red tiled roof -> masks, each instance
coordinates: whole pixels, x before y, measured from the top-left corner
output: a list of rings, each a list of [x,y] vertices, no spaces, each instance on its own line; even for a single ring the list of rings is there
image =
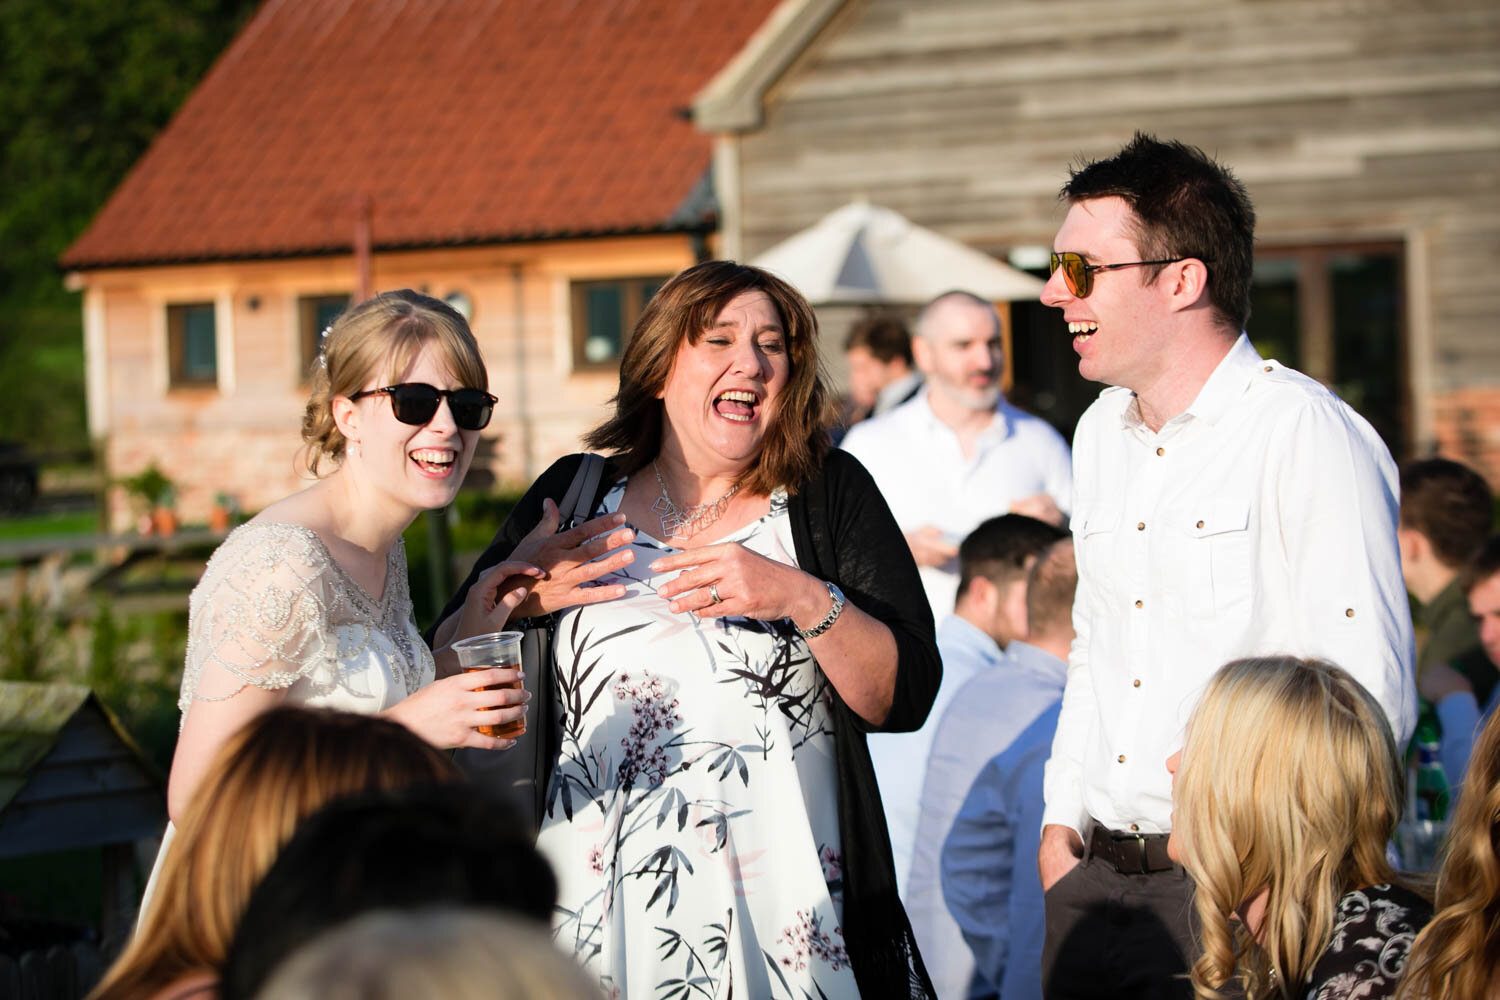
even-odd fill
[[[706,173],[712,144],[681,112],[765,20],[776,0],[375,0],[267,0],[60,262],[66,268],[342,252],[352,247],[357,198],[370,197],[376,248],[477,243],[682,228],[673,217]]]

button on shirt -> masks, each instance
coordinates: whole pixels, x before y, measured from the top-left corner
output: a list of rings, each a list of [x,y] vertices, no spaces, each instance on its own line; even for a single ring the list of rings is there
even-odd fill
[[[1328,659],[1350,671],[1381,703],[1402,747],[1414,728],[1413,635],[1395,536],[1398,508],[1397,474],[1388,451],[1368,423],[1318,382],[1260,356],[1242,334],[1187,410],[1153,433],[1141,420],[1133,392],[1108,388],[1081,418],[1075,438],[1076,500],[1072,520],[1079,574],[1069,677],[1046,779],[1046,822],[1082,830],[1090,814],[1111,829],[1160,833],[1170,830],[1170,780],[1163,761],[1183,743],[1185,724],[1205,684],[1220,665],[1240,657],[1283,653]]]
[[[866,738],[880,793],[893,853],[899,895],[905,899],[912,859],[919,804],[929,753],[947,707],[959,689],[972,678],[988,673],[1005,659],[1005,654],[990,636],[957,614],[946,617],[936,635],[943,666],[941,684],[923,727],[912,733],[871,733]]]
[[[1041,997],[1040,971],[1044,921],[1043,901],[1036,861],[1042,808],[1042,773],[1053,735],[1067,670],[1066,662],[1025,642],[1010,642],[1002,662],[964,683],[943,713],[928,761],[906,901],[907,914],[938,996],[957,999],[999,993],[1002,999]]]
[[[1049,423],[1000,400],[992,424],[979,436],[972,456],[965,459],[957,434],[932,413],[926,388],[913,399],[887,413],[852,427],[840,446],[867,467],[904,533],[931,523],[955,546],[983,520],[1007,512],[1013,502],[1037,494],[1048,494],[1065,513],[1072,507],[1072,475],[1069,450],[1063,438]],[[953,610],[958,580],[957,566],[919,568],[935,621],[941,622]]]

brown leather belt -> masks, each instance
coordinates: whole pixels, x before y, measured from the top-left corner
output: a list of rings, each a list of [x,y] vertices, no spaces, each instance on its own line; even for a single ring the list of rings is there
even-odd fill
[[[1121,833],[1097,824],[1090,830],[1089,851],[1091,856],[1107,862],[1122,875],[1143,874],[1172,870],[1175,866],[1167,854],[1168,835]]]

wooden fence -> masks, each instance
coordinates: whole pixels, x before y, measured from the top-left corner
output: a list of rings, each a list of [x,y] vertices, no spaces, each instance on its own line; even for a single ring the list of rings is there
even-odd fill
[[[70,946],[55,945],[47,949],[25,952],[18,958],[0,954],[0,996],[20,1000],[80,1000],[99,980],[106,965],[98,946],[85,942],[77,942]]]

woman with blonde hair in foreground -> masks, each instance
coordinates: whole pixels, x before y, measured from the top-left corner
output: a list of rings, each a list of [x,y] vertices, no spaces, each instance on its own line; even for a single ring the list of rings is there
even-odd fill
[[[1394,738],[1380,705],[1345,670],[1323,661],[1277,656],[1233,661],[1216,673],[1189,721],[1185,748],[1166,762],[1174,777],[1172,830],[1167,852],[1193,876],[1202,950],[1190,973],[1196,995],[1206,1000],[1237,978],[1249,1000],[1272,997],[1318,1000],[1391,998],[1414,938],[1432,914],[1429,902],[1399,881],[1387,859],[1386,846],[1401,814],[1404,781]]]
[[[1491,715],[1473,749],[1463,791],[1449,833],[1446,855],[1437,881],[1436,900],[1437,914],[1414,943],[1401,996],[1406,999],[1474,1000],[1500,995],[1500,712]]]
[[[225,741],[208,770],[212,778],[190,804],[174,840],[161,860],[155,892],[134,936],[89,1000],[137,1000],[144,997],[179,998],[210,996],[243,909],[251,893],[301,820],[332,800],[358,793],[460,781],[461,776],[448,757],[396,722],[339,711],[281,707],[260,714]]]
[[[441,908],[422,910],[376,911],[333,929],[293,954],[256,996],[281,1000],[402,1000],[413,997],[440,997],[452,1000],[597,1000],[602,996],[582,970],[554,946],[546,929],[523,917],[486,910]]]

